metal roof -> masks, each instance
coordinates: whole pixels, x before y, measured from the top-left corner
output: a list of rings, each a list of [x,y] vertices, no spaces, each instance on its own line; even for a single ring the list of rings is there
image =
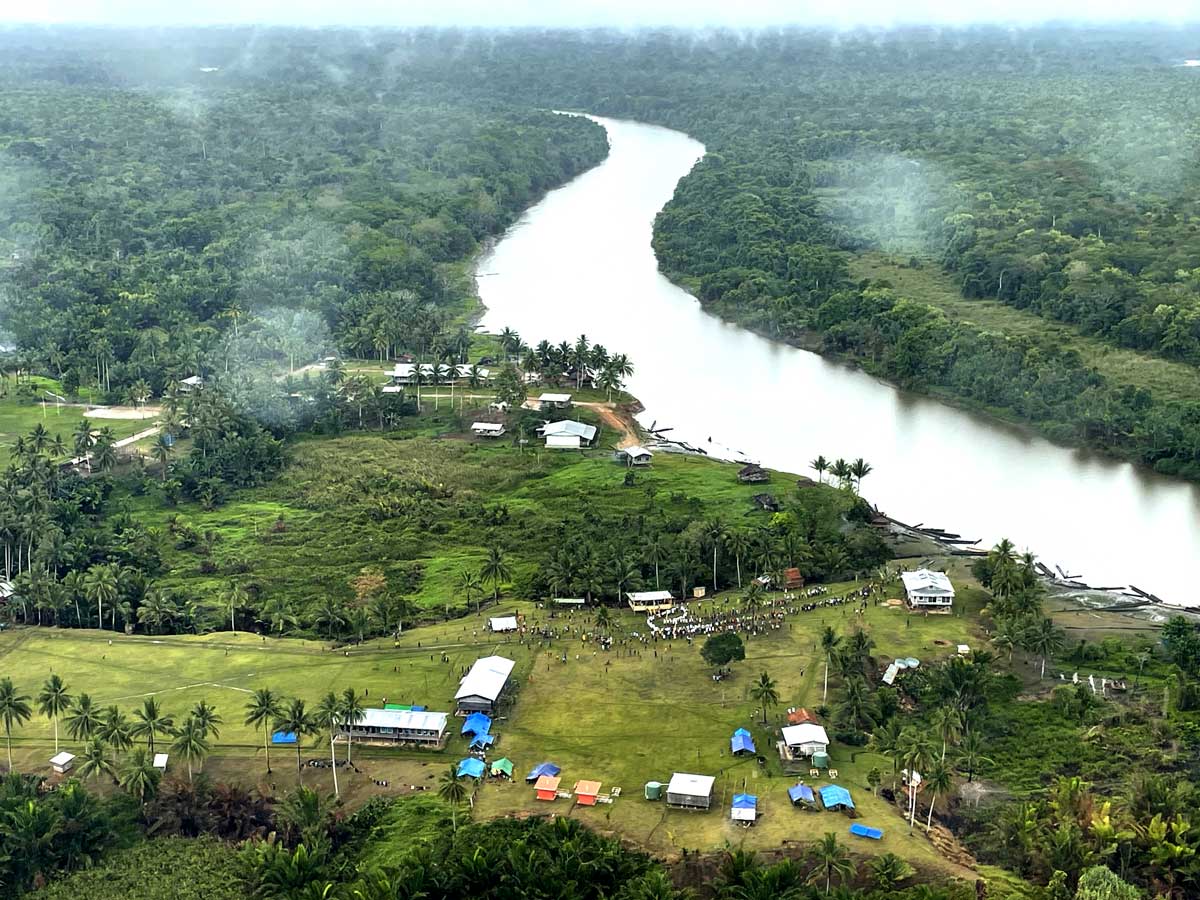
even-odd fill
[[[491,656],[478,659],[460,682],[460,686],[455,696],[456,700],[473,696],[477,696],[494,701],[499,698],[516,662],[500,656]]]
[[[626,594],[630,601],[636,604],[641,603],[658,603],[673,600],[671,592],[667,590],[659,590],[655,591],[630,592]]]
[[[563,420],[542,425],[539,430],[544,438],[554,435],[569,435],[578,437],[588,442],[595,438],[597,431],[595,426],[573,420]]]
[[[901,577],[906,590],[910,594],[914,593],[953,597],[955,593],[952,583],[944,572],[938,572],[927,569],[920,569],[915,571],[902,573]]]
[[[788,746],[795,746],[808,743],[820,743],[828,746],[829,738],[823,726],[813,723],[803,723],[797,725],[785,726],[782,730],[783,739]]]
[[[432,731],[440,733],[446,729],[447,713],[437,712],[372,708],[365,708],[361,719],[353,725],[357,728],[386,728],[404,730]]]
[[[710,796],[716,777],[684,773],[674,773],[666,789],[669,794],[679,794],[697,796]]]
[[[561,403],[570,402],[572,395],[568,393],[542,393],[539,398],[539,402],[548,402]]]

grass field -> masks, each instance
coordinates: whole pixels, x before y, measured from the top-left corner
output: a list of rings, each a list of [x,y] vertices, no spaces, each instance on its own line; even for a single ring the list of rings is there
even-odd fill
[[[1152,389],[1155,396],[1165,399],[1193,399],[1200,394],[1200,369],[1152,355],[1117,347],[1100,339],[1081,334],[1071,326],[996,301],[964,298],[952,278],[944,273],[932,262],[927,262],[919,269],[904,267],[886,253],[868,252],[851,258],[850,273],[854,279],[881,279],[889,281],[901,296],[939,307],[951,320],[971,323],[984,329],[1014,336],[1035,336],[1052,338],[1061,348],[1075,350],[1087,365],[1092,366],[1113,383]]]
[[[734,678],[715,684],[695,645],[659,643],[631,656],[620,643],[607,654],[582,638],[589,628],[586,612],[556,620],[580,629],[580,636],[546,645],[494,639],[475,616],[407,631],[396,647],[391,640],[374,641],[345,655],[318,642],[223,634],[159,639],[102,633],[28,629],[0,634],[0,673],[12,675],[22,691],[33,694],[52,669],[75,691],[88,690],[96,701],[133,709],[149,692],[157,695],[167,711],[181,716],[200,698],[214,704],[225,719],[218,745],[205,768],[215,777],[271,781],[282,790],[295,781],[294,754],[282,748],[272,753],[275,774],[266,780],[260,735],[241,724],[247,692],[262,686],[315,703],[324,692],[350,687],[367,692],[371,706],[387,700],[449,709],[461,670],[479,656],[498,651],[516,660],[514,701],[493,728],[501,737],[490,758],[513,758],[519,776],[545,758],[561,764],[565,789],[586,777],[624,790],[612,806],[573,807],[571,801],[538,804],[526,784],[486,782],[475,799],[476,816],[552,812],[571,815],[660,853],[738,846],[778,849],[785,841],[808,841],[829,830],[844,833],[850,822],[841,813],[795,811],[787,804],[786,789],[790,783],[771,750],[787,705],[820,706],[822,665],[817,640],[824,623],[845,631],[857,617],[847,606],[794,615],[781,630],[748,639],[746,661],[736,664]],[[982,591],[964,590],[961,615],[913,618],[898,610],[869,606],[862,622],[876,642],[876,656],[915,655],[927,661],[950,654],[953,643],[978,641],[971,613],[982,602]],[[466,750],[457,733],[444,751],[406,751],[359,747],[354,752],[363,774],[344,773],[342,789],[351,804],[373,794],[410,794],[409,785],[427,786]],[[873,766],[890,771],[882,757],[836,744],[830,750],[842,784],[853,792],[863,822],[884,828],[884,841],[856,848],[864,852],[895,851],[932,867],[940,863],[935,851],[920,834],[909,838],[899,815],[867,789],[866,772]],[[706,813],[674,811],[641,798],[645,780],[667,781],[674,770],[718,775],[714,808]],[[13,749],[20,765],[43,771],[52,750],[51,723],[39,718],[19,730]],[[749,830],[731,825],[727,808],[730,794],[744,789],[760,796],[761,821]],[[782,703],[768,711],[769,728],[764,728],[747,688],[764,669],[776,680]],[[768,761],[766,768],[729,756],[729,736],[736,727],[748,727]],[[616,614],[613,634],[620,636],[645,627],[642,619],[626,611]],[[504,604],[534,624],[546,621],[547,612],[524,602]],[[328,771],[305,769],[306,783],[332,787]],[[327,750],[313,744],[304,750],[305,759],[326,756]],[[389,789],[375,787],[374,778],[390,780]]]

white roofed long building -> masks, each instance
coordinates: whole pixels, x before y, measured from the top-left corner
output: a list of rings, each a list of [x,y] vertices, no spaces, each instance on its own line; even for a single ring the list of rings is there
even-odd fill
[[[363,711],[363,717],[358,721],[349,725],[343,724],[343,732],[349,732],[353,738],[359,739],[440,746],[444,743],[447,731],[448,713],[438,712],[368,708]]]
[[[919,569],[912,572],[904,572],[901,576],[906,592],[909,606],[915,608],[948,608],[952,606],[955,594],[954,587],[945,573],[924,569]]]
[[[508,682],[515,664],[514,661],[500,656],[491,656],[477,660],[461,681],[455,697],[458,712],[465,714],[473,712],[493,712]]]

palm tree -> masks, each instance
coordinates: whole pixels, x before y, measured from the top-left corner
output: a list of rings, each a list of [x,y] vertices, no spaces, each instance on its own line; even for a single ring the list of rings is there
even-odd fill
[[[1037,624],[1032,626],[1027,630],[1024,641],[1026,649],[1035,654],[1041,656],[1040,678],[1044,678],[1046,663],[1048,657],[1058,652],[1063,648],[1064,640],[1063,633],[1056,627],[1051,619],[1044,617]]]
[[[824,683],[822,699],[823,704],[827,703],[828,677],[831,658],[834,651],[838,646],[841,640],[834,630],[831,626],[826,626],[822,632],[821,643],[822,649],[825,654],[825,664]]]
[[[968,732],[958,750],[959,764],[962,770],[966,772],[968,782],[972,782],[974,775],[980,768],[992,764],[993,760],[984,754],[984,740],[978,732]]]
[[[365,716],[365,707],[363,703],[363,698],[358,695],[353,688],[349,687],[343,690],[340,700],[343,721],[346,725],[347,749],[346,763],[351,762],[352,727],[362,721]]]
[[[830,469],[830,462],[822,455],[818,455],[815,459],[810,462],[810,466],[818,473],[820,483],[824,483],[823,481],[824,473]]]
[[[5,677],[0,682],[0,719],[4,726],[7,749],[9,772],[13,769],[11,750],[11,732],[14,724],[19,725],[23,724],[31,718],[32,714],[28,696],[17,693],[11,678]]]
[[[763,725],[767,726],[767,708],[780,702],[775,683],[764,670],[760,676],[759,680],[751,686],[750,693],[751,697],[762,705],[763,715]]]
[[[211,746],[206,737],[205,725],[192,714],[183,723],[175,733],[175,738],[171,745],[171,751],[185,758],[188,768],[189,784],[193,779],[193,762],[203,760],[210,750]]]
[[[866,477],[871,472],[873,467],[862,458],[857,458],[849,467],[850,474],[856,481],[858,490],[861,491],[862,479]]]
[[[941,761],[945,761],[948,745],[957,743],[962,736],[964,725],[962,713],[956,708],[952,706],[942,706],[934,712],[931,723],[942,741]]]
[[[934,751],[925,733],[912,726],[903,728],[900,738],[901,748],[901,758],[909,774],[909,805],[910,835],[914,826],[916,806],[917,786],[913,784],[915,774],[923,775],[929,768],[934,758]]]
[[[124,713],[115,705],[107,707],[105,717],[102,724],[98,730],[99,737],[109,745],[114,751],[121,752],[129,749],[133,743],[132,727]]]
[[[71,707],[64,719],[64,723],[69,734],[74,741],[86,741],[97,735],[104,723],[103,719],[87,693],[81,693]]]
[[[468,790],[465,784],[458,778],[455,766],[451,764],[439,778],[438,796],[450,805],[452,814],[452,830],[456,831],[457,826],[456,821],[457,807],[468,797]]]
[[[159,433],[152,446],[151,453],[153,458],[160,464],[162,480],[164,484],[167,479],[170,458],[174,450],[174,439],[165,433]]]
[[[307,711],[304,700],[299,698],[293,698],[287,702],[283,709],[283,713],[275,723],[275,729],[294,734],[296,738],[296,758],[298,779],[302,782],[301,749],[301,743],[304,737],[314,733],[315,725],[312,715]]]
[[[596,610],[595,620],[595,624],[598,630],[605,632],[611,627],[612,621],[612,617],[609,608],[605,606],[601,606]]]
[[[949,791],[953,783],[954,769],[943,759],[933,761],[925,775],[924,786],[932,793],[927,818],[927,833],[931,830],[933,809],[938,797]]]
[[[481,568],[480,576],[484,582],[491,581],[493,585],[494,595],[494,600],[498,601],[500,583],[507,580],[512,576],[506,563],[502,552],[499,547],[494,546],[488,550],[488,554]]]
[[[103,612],[105,604],[114,602],[118,594],[118,578],[115,563],[105,565],[95,565],[89,568],[83,580],[83,588],[88,600],[96,604],[98,613],[97,624],[98,629],[103,627]]]
[[[467,607],[469,608],[472,597],[483,591],[483,582],[479,575],[466,569],[461,569],[459,575],[459,589],[464,595]],[[447,616],[449,616],[449,611],[447,607]]]
[[[39,712],[44,716],[52,720],[54,728],[55,744],[55,754],[59,753],[59,719],[62,715],[71,705],[72,699],[59,675],[53,673],[47,680],[37,698]]]
[[[840,882],[854,875],[854,867],[850,857],[838,841],[835,833],[826,833],[810,852],[810,859],[814,866],[809,878],[810,883],[818,883],[823,878],[825,882],[825,894],[830,892],[832,878],[836,875]]]
[[[91,471],[90,451],[96,444],[91,422],[86,418],[82,418],[75,427],[72,434],[74,452],[77,457],[86,461],[89,472]]]
[[[156,698],[152,696],[144,698],[142,707],[134,712],[134,717],[137,721],[132,726],[131,733],[133,737],[145,737],[150,754],[155,754],[155,739],[158,734],[166,735],[170,733],[173,727],[173,718],[163,712]]]
[[[91,738],[80,752],[80,762],[78,770],[80,777],[87,780],[104,775],[115,778],[116,769],[108,754],[108,747],[100,738]]]
[[[895,793],[899,759],[902,750],[901,733],[901,728],[895,717],[873,731],[870,742],[870,746],[873,750],[891,760],[893,768],[893,778],[892,789]]]
[[[878,888],[886,894],[893,891],[899,884],[915,874],[915,869],[903,858],[893,853],[889,852],[876,858],[868,863],[872,878]]]
[[[342,708],[340,698],[330,690],[321,700],[314,713],[314,721],[317,727],[327,732],[329,737],[329,741],[335,798],[340,799],[340,789],[337,772],[336,748],[336,736],[342,725]]]
[[[845,485],[847,481],[851,478],[851,468],[845,459],[839,458],[831,464],[829,471],[838,479],[840,485]]]
[[[246,589],[238,582],[230,580],[222,594],[223,602],[229,611],[231,627],[231,632],[236,633],[236,611],[245,606],[247,599]]]
[[[740,564],[741,558],[747,553],[750,548],[749,538],[745,531],[734,529],[730,529],[723,538],[726,551],[735,557],[735,562],[738,588],[742,589],[742,580]]]
[[[120,770],[119,783],[122,788],[139,799],[139,802],[143,807],[148,796],[152,796],[157,790],[161,777],[161,772],[153,764],[152,751],[148,752],[139,747]]]
[[[208,705],[205,700],[200,700],[195,704],[189,716],[196,721],[200,728],[202,737],[206,738],[210,736],[214,738],[220,738],[220,726],[223,722],[223,718],[217,713],[214,707]],[[200,762],[200,770],[203,771],[203,758]]]
[[[711,545],[713,558],[712,569],[712,585],[713,595],[717,593],[718,576],[717,572],[718,550],[728,532],[727,526],[718,518],[713,518],[704,524],[704,539]]]
[[[246,717],[243,723],[250,727],[262,727],[264,738],[264,749],[268,775],[271,771],[269,758],[270,734],[276,723],[282,716],[284,712],[281,699],[272,691],[266,688],[256,689],[246,707]]]

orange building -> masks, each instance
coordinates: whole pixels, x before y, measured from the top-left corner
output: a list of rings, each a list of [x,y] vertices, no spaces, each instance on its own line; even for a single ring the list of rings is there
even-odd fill
[[[541,775],[535,784],[536,799],[550,801],[556,800],[557,792],[561,779],[557,776]]]
[[[576,796],[577,802],[581,805],[595,806],[601,787],[601,783],[597,781],[580,781],[575,784],[574,792]]]

